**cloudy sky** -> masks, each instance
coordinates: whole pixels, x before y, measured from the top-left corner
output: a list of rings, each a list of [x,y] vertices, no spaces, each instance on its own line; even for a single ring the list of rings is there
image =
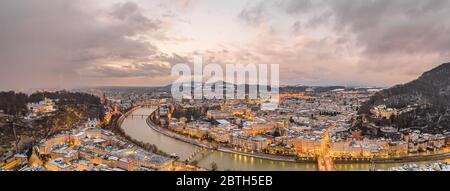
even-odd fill
[[[280,81],[284,84],[329,85],[366,85],[389,86],[414,79],[424,71],[450,60],[450,0],[265,0],[229,0],[225,1],[207,0],[95,0],[0,0],[0,90],[36,88],[67,88],[81,86],[114,85],[119,86],[149,86],[170,84],[174,79],[170,77],[171,66],[177,63],[189,63],[197,56],[203,56],[204,63],[231,64],[280,64]]]

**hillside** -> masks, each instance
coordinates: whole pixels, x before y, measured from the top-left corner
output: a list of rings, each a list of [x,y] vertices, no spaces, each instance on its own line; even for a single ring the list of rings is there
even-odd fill
[[[391,125],[401,128],[409,128],[413,127],[432,132],[439,132],[443,130],[450,130],[450,63],[446,63],[424,73],[417,79],[405,84],[399,85],[393,87],[379,92],[372,96],[368,102],[363,104],[360,110],[360,114],[370,115],[369,108],[380,105],[385,105],[389,108],[397,109],[399,112],[398,116],[390,120]],[[373,119],[371,119],[379,124],[381,122]]]

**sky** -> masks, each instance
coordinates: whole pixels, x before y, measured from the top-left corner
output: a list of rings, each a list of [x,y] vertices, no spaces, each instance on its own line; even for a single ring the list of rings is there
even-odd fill
[[[178,63],[192,63],[196,56],[202,56],[204,64],[279,64],[281,85],[318,85],[391,86],[415,79],[425,71],[450,61],[450,0],[229,0],[225,1],[207,0],[15,0],[0,0],[0,90],[22,90],[32,88],[70,88],[84,86],[154,86],[171,84],[176,78],[170,76],[171,67]]]

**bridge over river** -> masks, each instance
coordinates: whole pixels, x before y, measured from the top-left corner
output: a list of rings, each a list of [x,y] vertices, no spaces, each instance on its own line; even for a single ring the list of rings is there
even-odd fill
[[[199,147],[162,134],[149,127],[144,116],[148,116],[156,110],[156,106],[147,105],[134,108],[125,114],[119,123],[124,132],[134,139],[146,143],[155,144],[159,149],[168,153],[175,153],[180,157],[180,161],[192,160],[196,160],[199,166],[205,168],[210,168],[213,161],[218,165],[218,170],[240,170],[245,171],[249,170],[262,171],[268,170],[287,171],[293,170],[300,171],[335,170],[370,170],[371,166],[370,162],[364,163],[334,164],[332,161],[325,153],[318,157],[318,163],[306,162],[288,162],[263,159],[218,151],[210,149],[203,150]],[[385,169],[394,166],[398,166],[398,164],[377,164],[377,168]],[[196,151],[198,150],[202,150],[202,152]]]
[[[321,171],[334,171],[336,170],[334,162],[332,158],[329,153],[330,147],[330,131],[331,131],[335,128],[335,124],[332,124],[323,134],[323,139],[321,145],[320,151],[317,157],[318,170]]]
[[[187,163],[190,163],[194,161],[198,161],[205,157],[205,156],[211,152],[213,151],[205,147],[200,147],[196,150],[190,155],[188,157],[186,160]]]

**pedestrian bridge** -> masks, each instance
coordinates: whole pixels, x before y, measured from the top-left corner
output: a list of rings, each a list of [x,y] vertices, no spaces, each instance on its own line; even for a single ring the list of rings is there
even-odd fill
[[[141,105],[137,105],[130,108],[123,114],[121,116],[116,122],[116,125],[117,123],[119,127],[127,117],[135,118],[139,118],[144,119],[148,117],[150,115],[138,114],[131,114],[135,111],[142,108],[148,108],[156,110],[156,108],[157,110],[159,105],[153,104],[145,104]]]
[[[211,150],[205,147],[200,147],[196,150],[190,155],[189,156],[186,160],[187,163],[190,163],[196,160],[198,161],[202,159],[208,154],[212,151]]]

